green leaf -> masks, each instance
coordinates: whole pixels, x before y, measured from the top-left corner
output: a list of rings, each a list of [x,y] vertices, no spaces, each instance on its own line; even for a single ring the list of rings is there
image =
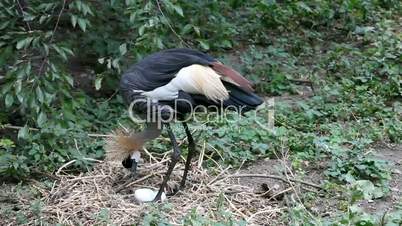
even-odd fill
[[[97,79],[96,77],[95,84],[95,89],[98,90],[101,88],[101,85],[103,77],[98,77]]]
[[[119,46],[119,50],[121,55],[125,55],[127,51],[127,44],[125,43]]]
[[[90,8],[86,3],[81,2],[82,11],[84,15],[91,14],[89,15],[93,15],[93,13]]]
[[[208,43],[202,40],[198,40],[198,41],[203,49],[208,50],[209,50],[210,47]]]
[[[183,28],[181,32],[182,35],[186,34],[190,32],[192,28],[192,25],[190,24],[186,24]]]
[[[176,12],[177,13],[181,16],[184,17],[183,11],[181,7],[177,5],[174,5],[173,7]]]
[[[200,28],[196,26],[193,26],[194,31],[195,31],[198,36],[201,36]]]
[[[9,107],[14,103],[14,99],[12,95],[11,94],[7,94],[5,100],[5,105],[7,109]]]
[[[69,85],[72,87],[74,86],[74,81],[72,77],[68,75],[66,76],[65,77],[65,78]]]
[[[8,26],[10,22],[9,19],[8,21],[4,21],[4,22],[0,24],[0,30],[2,30],[8,27]]]
[[[297,5],[301,8],[305,10],[310,13],[313,12],[312,10],[306,3],[302,2],[298,2]]]
[[[81,30],[85,32],[86,31],[86,27],[87,25],[86,20],[82,18],[78,18],[78,24]]]
[[[33,37],[30,37],[23,39],[17,42],[16,48],[19,49],[25,48],[29,46],[29,45],[33,39]]]
[[[75,1],[77,9],[79,10],[77,11],[82,11],[82,2],[78,0],[79,1]]]
[[[154,39],[157,44],[157,45],[159,49],[163,49],[165,47],[161,38],[157,37],[159,38]]]
[[[222,46],[227,48],[231,48],[232,47],[232,43],[228,40],[224,40],[222,43]]]
[[[43,103],[44,101],[44,96],[42,91],[40,87],[38,86],[36,89],[36,97],[40,103]]]
[[[112,63],[113,68],[118,69],[120,69],[119,64],[119,59],[117,58],[113,60]]]
[[[17,96],[18,101],[22,104],[24,103],[25,97],[23,94],[19,93],[16,94]]]
[[[18,136],[17,135],[18,139],[27,139],[29,134],[29,130],[26,124],[23,128],[19,129]]]
[[[63,58],[63,60],[67,61],[67,56],[65,52],[60,48],[56,45],[54,44],[52,45],[53,49],[55,49],[58,54]]]
[[[49,46],[47,44],[43,44],[44,49],[47,56],[49,53]]]
[[[41,24],[49,17],[46,15],[42,15],[39,20],[39,23]]]
[[[64,52],[70,54],[68,55],[74,56],[74,52],[70,49],[65,47],[60,47]]]
[[[72,14],[70,19],[73,27],[75,28],[77,23],[78,18],[77,17],[76,15]]]
[[[144,33],[145,31],[145,25],[143,25],[139,27],[138,32],[141,37]]]
[[[6,95],[6,93],[7,93],[12,89],[13,85],[12,83],[10,83],[2,85],[1,93],[2,95]]]
[[[43,127],[43,126],[47,120],[47,117],[45,113],[41,112],[38,117],[37,120],[37,124],[39,127]]]
[[[50,94],[46,92],[45,93],[45,100],[46,104],[50,105],[55,96],[55,94]]]

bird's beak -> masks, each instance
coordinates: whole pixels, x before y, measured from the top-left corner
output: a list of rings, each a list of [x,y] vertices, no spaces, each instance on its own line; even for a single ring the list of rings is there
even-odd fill
[[[134,159],[132,159],[131,171],[133,176],[135,177],[137,173],[137,166],[138,164],[136,160]]]
[[[137,171],[137,167],[140,161],[141,157],[140,157],[141,155],[139,151],[134,151],[131,155],[131,162],[132,162],[131,166],[131,170],[134,177],[136,176]]]

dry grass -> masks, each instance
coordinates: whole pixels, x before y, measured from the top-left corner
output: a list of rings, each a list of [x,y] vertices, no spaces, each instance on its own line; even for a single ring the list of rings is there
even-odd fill
[[[64,225],[94,225],[100,222],[100,212],[107,210],[109,222],[118,225],[140,224],[146,214],[160,204],[147,203],[143,204],[137,203],[133,196],[135,189],[145,187],[157,190],[166,169],[170,157],[166,154],[159,158],[152,156],[140,169],[139,176],[135,179],[118,163],[102,162],[97,164],[93,170],[79,175],[63,174],[64,170],[72,163],[64,165],[57,173],[59,179],[55,181],[51,189],[40,189],[44,205],[42,209],[41,218],[50,223],[60,223]],[[223,220],[217,211],[219,205],[224,205],[224,209],[231,212],[234,219],[239,220],[244,219],[251,225],[261,225],[276,220],[283,208],[279,208],[277,203],[255,192],[254,188],[239,184],[239,178],[231,177],[229,168],[214,172],[208,171],[195,161],[189,176],[186,189],[172,197],[168,197],[167,201],[172,207],[164,214],[170,223],[174,225],[181,225],[184,217],[194,208],[200,216],[206,216],[213,220]],[[177,164],[169,184],[168,192],[177,185],[180,180],[184,168],[183,164]],[[20,204],[27,206],[25,211],[29,211],[30,203],[19,199]],[[13,225],[16,221],[12,219],[5,219],[5,224]],[[34,224],[38,219],[33,216],[28,224]]]
[[[170,208],[161,208],[165,204],[151,203],[137,203],[134,197],[134,191],[139,188],[145,188],[158,189],[167,168],[170,157],[168,152],[158,156],[154,156],[145,149],[143,153],[147,154],[147,159],[140,166],[137,177],[133,178],[129,171],[123,168],[119,162],[107,162],[91,159],[86,159],[98,162],[91,171],[77,175],[70,174],[67,169],[73,164],[74,160],[63,165],[52,177],[57,177],[50,190],[42,187],[39,182],[33,180],[31,186],[40,192],[42,205],[40,214],[35,214],[32,208],[32,199],[24,198],[13,199],[18,205],[26,216],[29,225],[38,224],[41,220],[52,224],[59,223],[65,225],[90,225],[99,224],[132,225],[141,224],[145,216],[151,212],[156,210],[160,211],[166,220],[173,225],[182,225],[185,217],[194,209],[199,216],[203,216],[213,221],[228,221],[227,217],[222,216],[218,210],[224,210],[231,213],[233,220],[244,220],[250,225],[280,225],[279,217],[285,210],[284,203],[276,200],[283,199],[284,195],[289,194],[297,199],[302,189],[297,184],[320,189],[318,185],[296,179],[288,165],[287,155],[277,156],[278,160],[268,160],[271,162],[263,162],[261,166],[256,165],[260,174],[252,174],[247,170],[223,168],[216,162],[216,166],[208,169],[203,168],[201,163],[204,156],[204,148],[197,161],[193,161],[185,190],[167,199]],[[167,190],[168,194],[177,187],[183,173],[184,165],[178,162],[170,179]],[[286,172],[284,176],[274,175],[268,175],[271,171],[265,172],[261,170],[273,168],[273,162],[283,166]],[[15,225],[17,221],[16,216],[8,218],[0,219],[0,225]],[[279,183],[281,188],[271,189]],[[265,184],[266,188],[261,191],[261,186]],[[275,183],[267,183],[271,180]]]
[[[140,178],[133,180],[130,176],[119,164],[102,163],[97,165],[94,170],[84,175],[73,177],[66,175],[56,184],[45,200],[46,205],[45,209],[46,215],[54,221],[65,224],[72,225],[79,223],[86,225],[91,225],[97,222],[96,217],[102,209],[108,209],[110,222],[120,225],[139,223],[150,209],[153,204],[137,204],[132,195],[135,189],[142,187],[157,189],[166,169],[167,161],[161,158],[161,161],[147,166],[141,170]],[[209,215],[212,219],[220,217],[215,215],[218,207],[218,199],[223,196],[227,205],[227,210],[231,211],[236,219],[246,219],[250,223],[259,224],[265,222],[272,221],[280,210],[274,206],[268,200],[253,192],[253,188],[243,186],[238,184],[235,179],[227,179],[217,180],[217,176],[221,177],[227,175],[227,171],[220,173],[216,176],[212,176],[205,169],[194,167],[190,175],[186,189],[175,196],[168,198],[168,202],[174,207],[166,215],[171,224],[180,224],[185,215],[192,209],[196,209],[200,215]],[[169,185],[168,190],[176,186],[182,175],[183,165],[177,165]]]

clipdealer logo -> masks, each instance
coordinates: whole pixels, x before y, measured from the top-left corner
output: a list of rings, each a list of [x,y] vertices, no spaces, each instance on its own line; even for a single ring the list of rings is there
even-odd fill
[[[275,105],[275,99],[273,98],[266,99],[263,103],[254,110],[250,111],[244,106],[239,107],[232,105],[228,105],[224,106],[222,102],[218,105],[213,105],[209,106],[199,105],[194,106],[191,102],[186,99],[176,99],[172,105],[159,104],[156,100],[148,98],[140,98],[131,102],[128,109],[130,119],[135,123],[157,123],[159,129],[164,123],[175,122],[195,122],[200,125],[211,122],[228,122],[235,124],[241,120],[247,119],[253,121],[261,128],[275,133],[274,121],[275,111],[274,109]],[[134,110],[139,106],[147,111],[143,113],[139,114]],[[185,106],[187,114],[179,114],[179,107],[183,108]]]

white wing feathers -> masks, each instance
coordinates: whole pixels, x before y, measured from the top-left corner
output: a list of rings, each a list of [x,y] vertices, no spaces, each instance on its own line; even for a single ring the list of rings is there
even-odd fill
[[[227,90],[224,86],[221,80],[221,76],[217,74],[214,70],[207,66],[195,64],[190,66],[182,68],[177,74],[175,78],[170,81],[169,83],[164,86],[160,87],[148,92],[144,92],[143,95],[147,96],[154,99],[161,100],[172,100],[177,98],[179,90],[192,94],[201,94],[212,100],[217,101],[225,100],[229,98],[229,94]]]

